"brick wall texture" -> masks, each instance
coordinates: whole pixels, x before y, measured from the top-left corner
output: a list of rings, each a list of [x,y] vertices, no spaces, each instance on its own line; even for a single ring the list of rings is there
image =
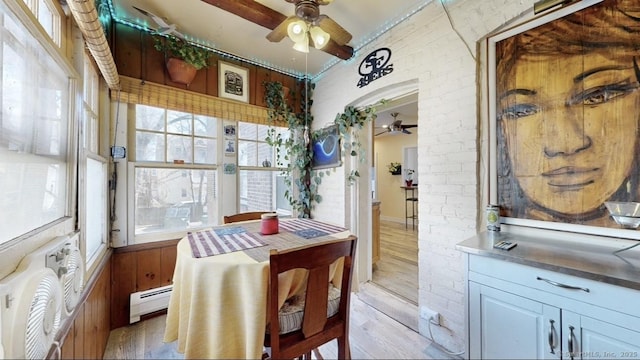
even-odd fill
[[[475,234],[482,226],[480,219],[484,208],[485,166],[482,138],[487,123],[482,111],[487,98],[484,83],[486,63],[486,52],[483,45],[488,35],[510,24],[532,16],[533,1],[515,0],[469,0],[447,1],[442,0],[431,2],[423,9],[369,44],[358,50],[354,60],[336,65],[320,77],[314,95],[314,128],[320,128],[329,124],[345,107],[377,92],[382,94],[398,84],[413,82],[417,84],[418,95],[418,169],[420,181],[419,220],[419,306],[426,306],[440,313],[442,326],[433,328],[435,338],[449,349],[458,351],[465,349],[464,267],[462,254],[454,249],[457,243]],[[348,214],[351,207],[349,192],[353,190],[346,184],[345,175],[349,170],[348,163],[324,179],[320,191],[325,200],[314,211],[315,218],[348,224]],[[389,47],[392,52],[393,72],[362,88],[356,86],[359,78],[358,67],[364,56],[381,47]],[[420,320],[420,332],[428,336],[426,320]]]

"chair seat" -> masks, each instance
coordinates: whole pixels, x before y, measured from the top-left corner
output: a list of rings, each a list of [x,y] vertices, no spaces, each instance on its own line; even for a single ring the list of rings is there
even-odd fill
[[[280,335],[285,334],[302,329],[301,328],[304,314],[306,292],[287,299],[282,307],[279,311],[278,315],[280,326]],[[338,312],[340,300],[340,290],[330,283],[329,286],[327,312],[327,318],[329,318]]]

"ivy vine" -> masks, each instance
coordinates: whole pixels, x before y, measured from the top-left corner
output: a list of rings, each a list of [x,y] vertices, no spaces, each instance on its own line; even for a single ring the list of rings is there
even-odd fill
[[[276,148],[276,156],[275,165],[282,169],[287,187],[285,197],[299,217],[310,218],[313,205],[321,202],[322,198],[318,191],[324,177],[331,174],[331,170],[312,170],[312,164],[313,152],[312,143],[317,133],[311,134],[310,130],[313,120],[311,109],[313,102],[312,96],[315,84],[306,79],[296,84],[306,92],[298,103],[297,94],[293,89],[290,93],[295,103],[301,104],[298,113],[289,106],[285,98],[282,84],[278,82],[265,82],[265,99],[268,110],[268,119],[270,126],[267,132],[267,143]],[[352,131],[362,129],[367,123],[375,119],[376,110],[375,106],[385,102],[383,99],[380,103],[360,109],[350,106],[346,107],[342,114],[337,114],[334,122],[337,126],[341,138],[342,154],[353,156],[358,156],[361,163],[366,161],[365,151],[362,147],[359,135],[360,131]],[[352,169],[347,178],[350,184],[356,182],[360,175],[357,169]],[[287,126],[290,134],[284,134],[278,131],[275,126]],[[297,191],[293,192],[294,186]]]

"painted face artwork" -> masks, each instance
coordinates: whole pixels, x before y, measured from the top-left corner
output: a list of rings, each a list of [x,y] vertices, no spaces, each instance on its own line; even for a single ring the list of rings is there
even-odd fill
[[[509,75],[512,80],[502,93],[498,94],[498,117],[501,122],[507,151],[513,174],[528,201],[549,212],[573,216],[596,210],[626,182],[634,165],[636,155],[637,127],[640,110],[639,85],[632,57],[612,58],[596,52],[577,55],[550,56],[546,55],[525,55],[515,61]]]

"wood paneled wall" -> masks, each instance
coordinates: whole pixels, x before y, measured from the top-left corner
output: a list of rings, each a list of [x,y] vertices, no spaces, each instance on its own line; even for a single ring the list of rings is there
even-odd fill
[[[102,263],[92,277],[87,281],[84,294],[71,317],[66,320],[61,329],[57,339],[61,346],[61,359],[102,359],[111,329],[110,325],[111,297],[111,252],[109,252]],[[56,357],[55,351],[51,350],[49,358]]]
[[[175,266],[176,258],[177,240],[173,240],[130,246],[116,249],[113,257],[111,302],[112,306],[111,317],[111,330],[129,324],[130,293],[137,292],[172,284],[173,273]]]
[[[145,81],[161,84],[212,96],[218,96],[218,59],[249,69],[249,104],[266,107],[264,81],[277,81],[300,94],[302,82],[298,81],[293,77],[266,68],[213,54],[209,62],[211,66],[198,71],[194,80],[189,86],[171,81],[166,71],[164,54],[154,48],[154,40],[152,34],[117,23],[113,26],[112,50],[119,75],[131,77]],[[290,97],[290,104],[296,113],[300,108],[298,95],[296,98]]]

